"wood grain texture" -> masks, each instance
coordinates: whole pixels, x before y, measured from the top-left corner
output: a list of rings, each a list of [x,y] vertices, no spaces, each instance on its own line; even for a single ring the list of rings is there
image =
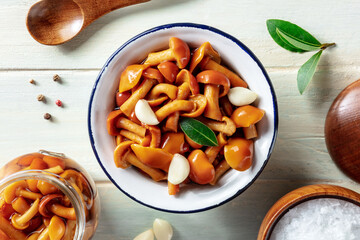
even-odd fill
[[[155,218],[161,218],[170,222],[174,229],[174,240],[187,239],[220,239],[224,240],[247,239],[256,239],[261,223],[267,212],[273,204],[285,194],[299,187],[311,184],[329,183],[343,186],[359,192],[360,188],[358,184],[350,183],[347,181],[334,181],[330,182],[322,181],[294,181],[282,180],[269,181],[257,180],[251,187],[240,196],[226,204],[214,209],[205,212],[190,214],[174,214],[161,212],[150,209],[134,202],[127,197],[110,184],[97,184],[100,193],[102,210],[98,228],[96,233],[94,239],[121,240],[133,239],[138,234],[150,228]]]
[[[270,209],[264,218],[259,231],[258,240],[265,240],[269,239],[271,233],[271,229],[279,218],[285,212],[290,208],[294,207],[295,205],[307,200],[319,197],[325,198],[327,197],[344,198],[359,205],[360,205],[360,194],[346,188],[340,187],[335,185],[321,184],[317,184],[313,185],[308,185],[294,190],[288,193],[276,202]]]
[[[85,167],[97,182],[102,202],[102,212],[99,227],[94,239],[131,239],[140,232],[150,227],[154,218],[159,217],[169,220],[174,226],[176,239],[256,239],[260,224],[267,211],[281,196],[298,187],[318,183],[327,183],[339,185],[360,192],[360,187],[341,172],[332,161],[326,149],[324,137],[324,126],[326,114],[333,100],[348,84],[360,78],[360,33],[355,26],[360,26],[360,2],[356,0],[335,1],[321,0],[315,2],[311,0],[298,1],[278,0],[265,1],[261,0],[227,1],[209,0],[152,0],[151,2],[120,9],[98,19],[75,38],[64,45],[52,47],[39,44],[31,38],[26,29],[25,18],[29,8],[37,0],[2,0],[0,11],[0,86],[0,165],[22,154],[35,151],[41,148],[65,153]],[[264,65],[272,80],[277,96],[280,120],[278,137],[272,157],[258,180],[238,198],[218,208],[205,212],[187,215],[169,214],[146,208],[127,197],[113,186],[99,167],[90,147],[87,129],[87,110],[90,93],[98,73],[109,56],[120,46],[136,34],[155,26],[174,22],[190,22],[206,24],[222,30],[236,37],[250,48]],[[288,52],[277,46],[267,32],[265,21],[270,18],[279,18],[294,22],[311,33],[322,42],[336,42],[336,46],[325,51],[320,61],[318,70],[304,95],[300,96],[296,84],[296,75],[299,68],[313,53],[296,54]],[[36,101],[37,94],[44,94],[47,100],[46,104]],[[44,112],[52,113],[54,121],[50,122],[43,119]],[[59,74],[63,82],[57,83],[51,79],[54,74]],[[57,99],[63,100],[64,108],[59,108],[53,102]],[[36,85],[28,83],[31,78],[35,79]]]
[[[115,0],[111,1],[89,0],[64,0],[55,2],[53,1],[43,0],[32,5],[28,13],[26,21],[26,25],[30,34],[37,42],[47,45],[57,45],[68,41],[78,35],[81,31],[98,18],[107,13],[116,9],[144,2],[150,0]]]
[[[330,155],[335,162],[345,174],[354,179],[355,181],[360,182],[360,144],[359,140],[360,130],[360,105],[359,101],[360,97],[360,80],[357,80],[345,88],[336,98],[330,108],[325,123],[325,135],[326,145]]]
[[[24,23],[28,9],[37,0],[2,0],[0,12],[0,31],[7,36],[0,41],[0,56],[7,56],[6,61],[0,61],[0,69],[43,69],[47,68],[66,69],[89,69],[100,68],[108,57],[120,46],[132,37],[147,29],[166,23],[179,22],[190,22],[206,24],[220,29],[236,37],[250,48],[258,57],[266,67],[277,67],[281,66],[294,67],[300,67],[313,53],[295,54],[281,48],[272,40],[267,31],[265,21],[270,18],[277,18],[284,19],[294,22],[315,35],[322,42],[336,42],[337,46],[325,51],[322,58],[328,60],[320,62],[320,65],[337,66],[360,66],[360,59],[356,56],[360,55],[360,47],[358,43],[360,36],[360,31],[355,31],[353,27],[360,25],[358,14],[360,2],[355,0],[337,1],[320,0],[315,3],[310,0],[303,0],[301,6],[295,1],[275,0],[268,1],[260,0],[253,1],[247,0],[240,3],[236,1],[223,1],[220,5],[218,0],[157,0],[120,9],[100,18],[86,29],[72,41],[58,47],[42,46],[35,42],[28,33]]]

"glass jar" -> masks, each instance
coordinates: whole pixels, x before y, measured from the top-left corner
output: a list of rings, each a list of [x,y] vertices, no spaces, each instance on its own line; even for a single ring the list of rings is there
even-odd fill
[[[97,226],[100,207],[99,197],[94,182],[87,172],[77,163],[61,154],[40,150],[39,152],[27,154],[19,157],[9,162],[0,169],[0,239],[32,240],[39,239],[85,240],[91,239],[95,232]]]

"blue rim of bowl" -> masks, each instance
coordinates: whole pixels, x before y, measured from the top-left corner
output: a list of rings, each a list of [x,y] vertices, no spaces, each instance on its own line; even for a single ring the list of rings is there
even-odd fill
[[[278,112],[277,101],[274,89],[270,79],[265,69],[259,60],[252,52],[252,51],[236,38],[216,28],[201,24],[189,23],[171,23],[169,24],[161,25],[145,31],[135,36],[126,42],[113,53],[106,62],[100,72],[97,78],[91,93],[88,109],[88,129],[91,145],[94,153],[99,164],[112,183],[123,193],[130,198],[139,203],[150,208],[161,211],[172,213],[194,213],[209,210],[222,205],[234,199],[252,185],[262,172],[268,162],[274,147],[277,135],[278,127]],[[218,34],[230,40],[236,44],[250,56],[255,61],[265,77],[269,86],[271,93],[273,102],[274,114],[274,132],[271,144],[266,159],[258,172],[252,180],[244,187],[237,192],[232,196],[221,202],[214,205],[199,209],[186,211],[179,211],[160,208],[147,204],[137,199],[123,190],[116,182],[106,170],[99,157],[97,152],[91,126],[91,111],[94,95],[98,84],[104,72],[115,56],[121,52],[121,50],[134,41],[146,35],[165,29],[175,28],[178,27],[183,27],[196,28],[213,32]]]

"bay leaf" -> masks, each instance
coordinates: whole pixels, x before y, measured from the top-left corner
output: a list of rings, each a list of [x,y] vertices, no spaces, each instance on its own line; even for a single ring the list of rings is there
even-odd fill
[[[201,145],[208,146],[217,146],[218,144],[215,133],[208,127],[206,125],[199,121],[192,118],[181,118],[180,121],[180,127],[185,134],[193,141]]]
[[[291,40],[292,39],[296,38],[296,39],[309,44],[317,45],[321,46],[321,44],[318,40],[305,30],[298,26],[290,22],[278,19],[269,19],[266,23],[269,32],[274,41],[280,46],[290,51],[295,52],[304,52],[308,51],[295,46],[292,44],[282,36],[278,34],[279,31],[287,36],[292,36]]]
[[[305,90],[307,86],[313,77],[313,76],[315,72],[322,53],[322,50],[321,50],[315,54],[306,62],[302,65],[298,72],[297,79],[298,91],[299,89],[300,94],[302,94]]]
[[[281,29],[276,28],[276,31],[280,38],[284,41],[285,41],[294,47],[305,51],[313,51],[318,50],[320,49],[322,45],[320,44],[313,44],[297,38],[297,37],[287,34],[280,30]]]

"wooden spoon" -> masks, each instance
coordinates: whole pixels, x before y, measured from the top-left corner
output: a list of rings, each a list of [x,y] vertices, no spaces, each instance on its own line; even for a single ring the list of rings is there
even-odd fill
[[[27,16],[27,22],[26,22],[28,30],[33,38],[41,44],[50,45],[57,45],[68,41],[77,35],[92,22],[98,18],[116,9],[140,3],[146,2],[151,0],[43,0],[34,4],[30,9]]]
[[[337,97],[330,108],[326,118],[325,129],[325,138],[327,147],[330,155],[335,162],[343,172],[356,181],[360,183],[360,80],[358,80],[346,87]]]

